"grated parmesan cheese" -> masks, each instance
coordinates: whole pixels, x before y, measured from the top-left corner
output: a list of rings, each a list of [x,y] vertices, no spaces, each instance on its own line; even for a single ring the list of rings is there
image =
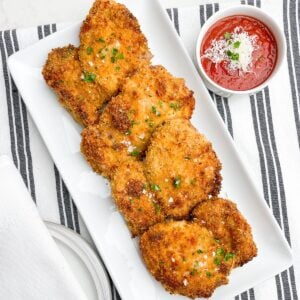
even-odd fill
[[[256,42],[257,36],[253,35],[249,36],[248,32],[244,31],[242,27],[238,25],[233,31],[230,36],[230,39],[223,38],[218,40],[212,40],[211,47],[206,50],[203,57],[210,59],[212,62],[217,64],[225,60],[229,62],[228,65],[229,70],[240,70],[244,72],[249,72],[252,65],[252,54],[256,47]],[[237,60],[230,59],[228,53],[237,54],[238,58]],[[235,46],[238,45],[238,47]]]
[[[128,152],[130,153],[134,151],[135,149],[135,147],[131,145],[129,146],[128,147]]]

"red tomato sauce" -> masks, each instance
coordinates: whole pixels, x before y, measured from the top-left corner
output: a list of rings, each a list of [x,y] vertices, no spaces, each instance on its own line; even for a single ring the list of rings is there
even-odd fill
[[[277,43],[272,33],[265,24],[254,18],[240,15],[237,15],[224,18],[215,23],[208,31],[203,39],[200,52],[202,65],[208,76],[215,82],[221,86],[230,90],[243,91],[254,88],[266,81],[274,69],[277,59]],[[237,70],[232,70],[228,69],[228,61],[224,60],[218,63],[215,63],[210,59],[203,56],[206,50],[211,47],[211,44],[214,39],[218,40],[223,39],[226,33],[232,33],[236,27],[242,27],[243,31],[248,32],[249,36],[256,35],[256,46],[252,54],[252,63],[249,70],[246,73],[239,69]]]

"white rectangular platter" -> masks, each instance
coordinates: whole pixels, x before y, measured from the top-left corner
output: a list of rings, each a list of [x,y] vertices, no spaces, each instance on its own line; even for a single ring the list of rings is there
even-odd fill
[[[40,72],[49,51],[53,48],[71,43],[78,45],[78,36],[80,23],[43,39],[36,44],[11,56],[9,60],[9,68],[29,111],[37,126],[74,200],[113,279],[123,300],[139,300],[186,299],[179,296],[170,295],[150,275],[144,266],[140,256],[137,241],[132,239],[124,222],[113,203],[107,182],[93,172],[80,153],[80,128],[59,104],[54,94],[46,85]],[[292,259],[290,249],[271,213],[250,178],[218,113],[192,62],[167,17],[158,0],[124,0],[123,2],[139,20],[142,29],[148,40],[154,57],[153,63],[164,65],[173,75],[185,78],[189,87],[195,92],[196,106],[192,121],[195,126],[211,140],[223,166],[223,189],[231,199],[235,201],[252,226],[254,237],[258,247],[258,257],[244,267],[233,270],[229,284],[217,289],[212,299],[228,299],[289,267],[292,263]]]

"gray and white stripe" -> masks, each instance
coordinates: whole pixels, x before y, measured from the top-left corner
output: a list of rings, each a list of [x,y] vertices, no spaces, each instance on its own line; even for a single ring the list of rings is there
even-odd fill
[[[233,131],[231,113],[228,98],[224,97],[220,97],[220,96],[210,92],[211,97],[217,108],[230,133],[233,138]],[[213,13],[217,12],[219,9],[219,4],[217,3],[211,3],[213,4],[200,5],[199,9],[200,19],[200,26],[202,27],[206,20],[210,17],[211,17]]]
[[[220,114],[226,125],[228,130],[232,137],[234,137],[233,132],[231,113],[229,105],[228,98],[222,97],[211,92],[210,93],[215,104]],[[219,6],[218,2],[213,4],[201,5],[200,8],[200,23],[202,27],[203,25],[208,18],[214,13],[219,10]],[[252,287],[250,290],[246,291],[241,294],[236,296],[234,300],[249,300],[249,299],[253,300],[255,299],[255,295],[254,290]]]
[[[231,135],[235,137],[238,146],[242,145],[242,149],[249,148],[248,154],[256,165],[264,196],[282,229],[287,239],[292,246],[296,244],[294,223],[288,221],[288,207],[291,219],[291,202],[287,203],[289,188],[286,177],[286,166],[282,146],[281,135],[276,129],[281,125],[276,123],[280,118],[280,106],[276,106],[272,100],[276,98],[275,86],[271,86],[260,93],[251,97],[243,97],[243,99],[228,99],[212,94],[212,98]],[[25,107],[7,70],[6,60],[9,55],[21,47],[35,41],[33,33],[23,35],[22,30],[0,32],[0,48],[3,71],[3,82],[6,94],[7,113],[8,117],[5,121],[9,123],[5,129],[8,134],[11,154],[24,179],[34,198],[43,203],[40,192],[39,162],[36,158],[39,148],[35,146],[37,140],[33,133],[34,129],[29,118],[29,125]],[[286,91],[291,93],[290,124],[295,126],[294,134],[300,145],[299,113],[300,65],[300,55],[299,1],[293,0],[282,1],[282,7],[276,6],[283,11],[283,22],[288,45],[288,67],[287,72],[290,82],[290,91],[286,86]],[[191,54],[194,46],[194,39],[207,18],[221,7],[226,7],[229,1],[221,1],[215,4],[211,0],[205,5],[177,9],[173,8],[167,10],[176,30],[181,36]],[[267,283],[245,292],[235,297],[235,299],[293,299],[298,299],[295,275],[299,276],[293,267],[278,275]],[[53,195],[58,207],[60,222],[73,229],[79,230],[78,214],[70,196],[55,166],[49,157],[49,166],[45,163],[53,179]],[[37,27],[35,31],[35,36],[41,38],[56,31],[56,24]],[[260,6],[261,0],[244,0],[242,3]],[[262,3],[267,10],[273,3],[267,1]],[[245,125],[248,130],[245,140],[241,136],[245,130]],[[113,289],[114,299],[120,299],[114,287]],[[241,0],[230,0],[229,4],[240,3]],[[31,42],[25,42],[29,35],[33,38]],[[34,155],[34,163],[30,155]],[[299,145],[295,144],[296,152]],[[241,121],[244,126],[240,129]],[[47,210],[47,204],[43,208]],[[246,122],[242,118],[247,118]],[[33,165],[35,173],[34,179]]]
[[[61,224],[66,226],[71,229],[76,231],[76,232],[80,233],[80,229],[77,209],[58,171],[54,164],[54,170],[56,186],[56,190],[60,219]],[[38,26],[37,30],[38,38],[41,39],[51,34],[52,33],[56,32],[56,24],[51,24],[53,25],[48,24],[43,26]]]
[[[217,108],[229,131],[233,138],[233,130],[231,114],[229,103],[227,98],[219,96],[211,92],[209,92],[211,96],[213,101]],[[200,5],[199,9],[200,23],[201,27],[209,17],[214,13],[219,10],[219,4],[217,3],[210,4]],[[254,290],[250,288],[250,290],[243,293],[235,297],[236,300],[242,299],[243,300],[254,300],[255,298]],[[169,10],[171,9],[167,10],[167,11],[173,23],[178,34],[180,35],[180,32],[178,18],[178,11],[176,15],[177,19],[174,18],[175,15],[170,13],[176,9]]]
[[[57,198],[59,210],[61,224],[66,226],[73,230],[74,230],[80,233],[80,228],[78,218],[78,212],[76,206],[73,201],[70,194],[67,189],[55,165],[54,164],[54,169],[56,185]],[[41,39],[47,36],[52,33],[56,32],[57,29],[55,24],[50,25],[38,26],[37,31],[39,39]],[[111,285],[112,290],[113,300],[119,300],[121,299],[116,288],[113,283],[110,277],[109,277]]]
[[[292,96],[294,115],[296,129],[297,131],[299,147],[300,147],[300,51],[300,24],[299,20],[300,12],[300,6],[299,1],[295,0],[284,0],[283,3],[283,17],[284,29],[286,38],[287,46],[287,57]]]
[[[253,96],[250,97],[254,130],[255,132],[261,167],[261,174],[264,196],[274,215],[281,228],[282,228],[289,243],[291,243],[290,239],[289,226],[287,213],[285,193],[281,169],[274,133],[270,100],[269,89],[267,88]],[[292,266],[290,269],[276,276],[276,284],[278,296],[278,299],[297,299],[296,284],[294,276],[294,270]]]
[[[264,196],[274,215],[281,228],[282,228],[286,238],[291,246],[291,243],[285,192],[283,179],[274,130],[269,88],[267,88],[253,96],[250,97],[253,121],[261,167],[261,173]],[[278,299],[298,299],[294,272],[294,268],[290,267],[289,269],[276,276],[276,282]],[[261,3],[260,0],[248,0],[247,4],[261,7]]]
[[[15,30],[0,32],[0,46],[3,69],[3,75],[5,83],[6,94],[9,122],[11,145],[11,151],[14,163],[20,172],[25,183],[34,201],[36,200],[34,179],[33,174],[32,159],[30,147],[30,141],[28,123],[27,112],[23,101],[16,87],[14,82],[9,73],[7,63],[7,59],[10,55],[19,50],[19,47]]]

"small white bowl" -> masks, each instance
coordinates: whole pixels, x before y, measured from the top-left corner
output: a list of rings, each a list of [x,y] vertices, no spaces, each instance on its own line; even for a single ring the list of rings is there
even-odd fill
[[[261,90],[268,85],[269,81],[276,75],[286,55],[286,45],[284,36],[282,31],[274,19],[267,14],[262,9],[247,5],[237,5],[239,6],[230,7],[226,9],[219,11],[210,17],[205,23],[201,30],[197,40],[196,49],[196,59],[199,71],[202,78],[207,88],[217,94],[224,97],[229,97],[232,95],[238,95],[253,94]],[[203,68],[201,61],[200,54],[200,50],[203,38],[212,25],[221,19],[235,15],[243,15],[252,17],[257,19],[263,23],[270,29],[274,36],[276,40],[278,53],[277,54],[277,61],[274,69],[268,79],[258,86],[252,89],[241,91],[232,90],[225,88],[221,86],[215,82],[208,76]]]

